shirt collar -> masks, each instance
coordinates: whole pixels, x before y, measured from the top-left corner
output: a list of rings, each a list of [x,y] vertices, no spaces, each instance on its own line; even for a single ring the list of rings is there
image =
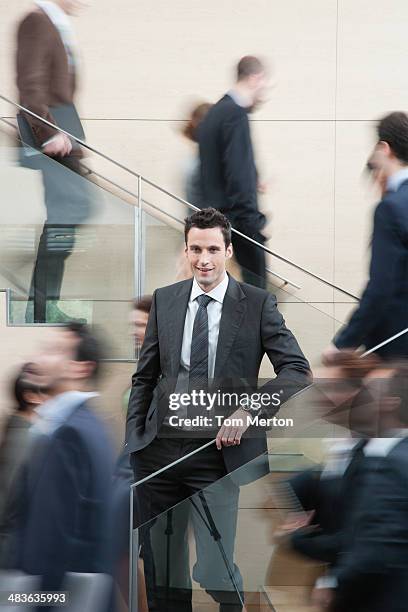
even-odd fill
[[[58,395],[52,398],[36,409],[37,414],[39,418],[33,425],[33,429],[49,434],[53,432],[67,420],[78,406],[82,404],[91,398],[98,396],[98,393],[94,392],[69,391]]]
[[[245,109],[248,109],[251,105],[251,103],[246,99],[244,95],[234,89],[232,89],[227,92],[227,96],[231,97],[234,102],[239,106]]]
[[[227,273],[225,273],[223,280],[213,289],[209,292],[204,292],[201,288],[194,277],[193,282],[190,298],[190,302],[192,302],[200,295],[204,294],[210,296],[214,300],[222,304],[224,300],[225,294],[227,290],[229,282],[229,278]]]
[[[393,437],[374,438],[370,439],[363,451],[365,456],[380,457],[386,457],[400,441],[401,442],[403,439],[408,437],[408,429],[399,429],[388,432]]]
[[[388,178],[387,183],[387,191],[397,191],[403,182],[408,179],[408,168],[404,167],[398,171]]]
[[[49,0],[36,0],[36,4],[46,13],[52,22],[57,28],[61,27],[70,28],[71,26],[68,16],[61,8],[60,6],[53,2]]]

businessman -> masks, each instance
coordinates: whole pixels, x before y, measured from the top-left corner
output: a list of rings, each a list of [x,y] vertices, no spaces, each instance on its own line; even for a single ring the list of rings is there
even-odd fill
[[[338,612],[404,612],[408,594],[408,539],[407,535],[408,513],[408,491],[406,483],[406,475],[408,467],[408,400],[407,367],[398,366],[381,380],[375,381],[379,386],[377,393],[379,411],[375,418],[381,437],[371,438],[363,449],[364,459],[350,481],[353,502],[349,512],[342,540],[342,548],[337,561],[325,581],[326,588],[317,588],[314,593],[315,601],[323,609]]]
[[[385,186],[385,192],[375,211],[372,241],[372,250],[369,281],[359,304],[347,324],[335,337],[332,345],[322,355],[328,363],[336,354],[338,349],[356,349],[363,345],[367,349],[373,348],[391,337],[408,328],[408,138],[408,116],[401,112],[394,112],[382,118],[377,127],[378,141],[370,158],[370,166],[375,172],[378,182]],[[376,350],[377,354],[383,358],[402,357],[408,356],[408,332]]]
[[[57,331],[47,347],[34,359],[31,380],[36,384],[47,389],[49,399],[38,410],[38,418],[32,430],[32,444],[16,496],[16,516],[14,558],[10,559],[9,566],[41,578],[39,591],[61,591],[68,572],[89,574],[87,579],[91,590],[91,575],[112,573],[111,483],[113,470],[111,444],[104,426],[91,407],[95,391],[101,353],[100,344],[85,326],[74,323]],[[106,587],[105,599],[109,596],[110,582],[100,575]]]
[[[262,357],[267,354],[275,369],[277,379],[266,386],[270,391],[278,389],[288,392],[306,386],[309,381],[309,365],[293,335],[287,328],[276,306],[276,299],[264,290],[237,281],[226,273],[225,263],[233,255],[230,223],[223,214],[212,208],[198,211],[185,221],[185,252],[193,273],[193,279],[156,290],[130,398],[127,420],[126,442],[137,481],[202,446],[212,436],[217,442],[142,486],[138,493],[141,506],[141,522],[147,521],[191,495],[204,489],[230,472],[266,452],[265,432],[241,439],[248,428],[247,418],[252,402],[244,401],[233,409],[234,425],[217,427],[216,419],[206,427],[190,427],[187,417],[190,413],[197,417],[208,415],[207,406],[183,406],[178,412],[175,426],[169,408],[169,398],[174,393],[181,394],[204,389],[215,388],[228,391],[243,384],[243,380],[249,381],[248,385],[257,380]],[[238,499],[237,486],[227,479],[224,494],[218,496],[215,511],[222,525],[228,515],[229,534],[227,547],[232,558]],[[202,558],[198,564],[200,571],[215,561]],[[234,608],[221,607],[220,610],[241,610],[235,601]],[[225,606],[226,602],[217,594],[214,598]],[[200,582],[210,591],[222,589],[208,589],[206,580]],[[277,407],[271,407],[269,413],[273,415]]]
[[[238,62],[236,82],[233,88],[211,108],[197,130],[200,156],[202,192],[207,206],[212,206],[224,213],[236,229],[263,245],[266,239],[262,233],[267,218],[258,210],[258,177],[251,138],[248,116],[262,101],[267,81],[266,68],[258,58],[251,56],[245,56]],[[236,258],[242,269],[242,277],[245,282],[264,288],[266,279],[265,264],[265,252],[247,240],[233,234],[233,245]]]
[[[26,322],[68,322],[68,317],[59,309],[58,302],[60,297],[66,259],[70,256],[74,247],[77,227],[87,219],[90,213],[91,196],[79,164],[81,149],[65,135],[26,113],[18,116],[21,139],[26,146],[21,147],[21,165],[42,171],[46,219],[40,239],[29,292],[29,301],[26,313]],[[73,29],[69,16],[74,15],[82,3],[78,0],[37,0],[34,7],[19,23],[17,33],[16,70],[20,104],[42,118],[83,139],[84,133],[74,105],[77,76],[78,56]],[[43,154],[33,154],[37,150]]]

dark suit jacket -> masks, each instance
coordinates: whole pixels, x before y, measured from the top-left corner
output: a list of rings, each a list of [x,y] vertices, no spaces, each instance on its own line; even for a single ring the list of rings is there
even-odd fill
[[[52,123],[56,123],[50,111],[50,107],[55,107],[73,103],[75,88],[75,72],[69,70],[67,53],[59,33],[45,12],[38,8],[27,15],[19,25],[17,35],[17,55],[16,60],[17,76],[20,104]],[[39,145],[55,135],[55,130],[43,124],[39,121],[27,115],[27,119],[32,127]]]
[[[231,388],[238,380],[257,381],[261,361],[265,352],[273,365],[278,378],[275,384],[278,389],[301,388],[309,383],[309,365],[292,333],[286,328],[283,318],[277,309],[275,297],[266,291],[244,283],[239,283],[230,276],[227,291],[224,299],[220,324],[214,375],[216,388],[222,390]],[[179,371],[182,342],[186,313],[193,280],[187,280],[156,290],[137,369],[133,377],[127,418],[126,443],[129,452],[139,451],[148,445],[155,438],[168,410],[168,397],[174,390]],[[229,472],[266,451],[266,437],[261,437],[244,439],[239,446],[223,448],[224,460]]]
[[[356,484],[358,495],[353,511],[347,518],[348,527],[340,561],[334,572],[338,582],[334,609],[338,612],[402,612],[407,609],[408,589],[408,439],[402,439],[386,457],[373,458],[369,456],[365,459]]]
[[[42,576],[41,590],[58,590],[61,586],[65,572],[107,573],[111,571],[111,494],[113,459],[110,449],[110,442],[101,421],[87,408],[86,404],[81,404],[73,413],[51,436],[39,436],[35,441],[23,479],[17,530],[17,560],[16,567],[30,574]]]
[[[291,545],[296,551],[305,556],[318,561],[332,564],[336,561],[341,541],[341,529],[344,518],[343,512],[342,477],[321,478],[322,465],[299,473],[290,480],[290,485],[305,511],[314,511],[311,528],[298,529],[291,535],[290,540]]]
[[[372,253],[370,269],[370,279],[359,304],[345,328],[344,327],[333,341],[338,348],[366,346],[367,350],[408,327],[408,181],[405,181],[396,192],[387,192],[375,211],[372,244]],[[379,354],[385,357],[408,356],[408,333],[378,350]]]
[[[197,131],[200,156],[202,189],[206,206],[212,206],[224,212],[236,228],[251,236],[259,232],[265,224],[266,220],[263,214],[259,213],[257,201],[257,174],[251,140],[247,111],[235,103],[229,95],[226,95],[210,109]]]

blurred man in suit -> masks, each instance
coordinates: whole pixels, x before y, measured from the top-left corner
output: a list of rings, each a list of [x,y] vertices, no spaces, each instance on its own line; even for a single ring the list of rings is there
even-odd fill
[[[46,220],[40,240],[32,278],[26,317],[27,322],[63,322],[67,319],[57,306],[60,295],[66,258],[71,254],[75,241],[76,227],[90,215],[90,195],[81,173],[79,161],[81,154],[79,147],[66,136],[27,114],[21,114],[19,118],[20,134],[27,147],[22,147],[21,161],[23,165],[42,170],[46,211]],[[78,0],[37,0],[35,8],[26,15],[18,26],[16,66],[20,104],[41,117],[80,138],[84,138],[82,127],[73,104],[77,79],[77,54],[74,34],[69,17],[79,9],[82,3]],[[39,150],[42,154],[33,155],[35,149]]]
[[[378,423],[380,437],[370,439],[364,447],[364,459],[352,477],[353,503],[346,517],[346,525],[342,539],[341,552],[335,565],[325,579],[315,591],[315,601],[322,609],[337,612],[404,612],[408,595],[408,486],[406,476],[408,468],[408,374],[407,365],[397,367],[382,378],[373,381],[371,388],[376,394],[379,408]]]
[[[382,118],[377,127],[378,141],[370,158],[370,166],[374,170],[378,183],[386,189],[375,211],[372,241],[372,251],[370,269],[370,278],[359,304],[347,324],[335,337],[332,345],[324,352],[323,357],[329,363],[339,349],[355,349],[363,345],[368,349],[372,348],[398,333],[408,328],[408,139],[408,116],[401,112],[394,112]],[[376,350],[382,358],[403,357],[408,356],[408,332]]]
[[[13,393],[16,406],[6,423],[0,445],[0,567],[4,567],[7,560],[11,526],[9,505],[15,483],[25,459],[30,437],[30,429],[37,416],[35,409],[45,401],[46,397],[41,388],[29,381],[31,366],[29,362],[21,367],[13,385]]]
[[[267,447],[265,432],[242,439],[243,434],[248,430],[248,411],[252,410],[251,400],[229,408],[221,406],[224,416],[231,414],[232,423],[219,425],[204,405],[189,405],[174,413],[168,408],[171,395],[212,388],[229,391],[239,387],[256,387],[262,357],[266,352],[278,377],[262,388],[266,391],[283,390],[282,401],[296,388],[303,388],[309,381],[309,365],[292,333],[288,330],[277,308],[275,297],[262,289],[238,282],[225,272],[226,261],[232,257],[231,226],[226,217],[214,208],[200,210],[187,219],[185,227],[186,256],[191,266],[193,278],[156,290],[130,398],[127,421],[126,442],[137,481],[202,446],[210,438],[216,438],[216,445],[211,445],[162,475],[151,480],[138,490],[142,522],[158,515],[187,497],[208,487],[230,472],[264,453]],[[233,554],[239,490],[232,480],[224,479],[216,496],[216,486],[209,489],[217,498],[215,503],[208,502],[225,531],[221,529],[231,568]],[[220,603],[220,610],[242,610],[238,600],[227,601],[222,594],[231,588],[217,550],[215,556],[204,555],[199,559],[196,578]],[[212,417],[208,424],[193,426],[186,420],[189,415]],[[214,588],[214,572],[219,580],[218,588]],[[267,411],[271,415],[278,410],[271,405]],[[236,583],[240,585],[240,577],[236,567]],[[209,546],[198,544],[202,549],[209,550]]]
[[[263,245],[266,240],[262,232],[267,218],[258,210],[258,175],[255,163],[248,118],[248,113],[253,111],[261,102],[267,82],[266,66],[257,58],[252,56],[245,56],[239,62],[237,68],[237,79],[234,87],[211,108],[197,130],[200,156],[202,190],[206,204],[219,210],[227,216],[234,228]],[[265,251],[239,236],[233,234],[233,245],[236,258],[242,269],[242,277],[245,282],[264,288],[266,280],[265,261]]]
[[[55,332],[54,338],[34,362],[33,382],[47,389],[49,400],[38,409],[38,419],[32,430],[33,438],[29,456],[21,482],[19,501],[20,510],[16,528],[15,560],[10,565],[29,574],[41,576],[41,591],[56,591],[61,589],[67,572],[99,574],[111,573],[112,552],[111,493],[113,462],[110,440],[101,421],[92,410],[92,399],[97,395],[95,389],[101,355],[100,342],[82,325],[73,323]]]
[[[330,440],[324,464],[316,466],[296,474],[287,484],[294,500],[300,503],[300,508],[290,513],[278,534],[291,544],[293,549],[305,556],[331,565],[335,564],[341,551],[343,529],[347,522],[353,496],[350,492],[353,484],[353,475],[362,459],[365,442],[368,438],[377,435],[377,399],[369,390],[370,377],[378,366],[378,360],[373,354],[360,359],[359,354],[343,352],[338,355],[337,363],[324,371],[315,383],[316,405],[324,420],[350,432],[349,437]]]

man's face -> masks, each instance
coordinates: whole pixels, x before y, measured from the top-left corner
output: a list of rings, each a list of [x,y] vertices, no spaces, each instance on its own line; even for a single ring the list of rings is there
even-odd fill
[[[185,252],[191,267],[193,275],[200,286],[206,292],[210,291],[219,284],[225,274],[226,260],[232,257],[232,246],[225,247],[224,238],[220,227],[205,229],[199,229],[194,227],[189,230]]]
[[[381,179],[381,177],[388,176],[390,172],[390,161],[392,157],[392,152],[388,144],[384,142],[377,142],[368,160],[369,164],[373,170],[373,176],[378,183]]]
[[[269,79],[266,71],[260,72],[262,73],[255,74],[250,77],[250,82],[253,93],[253,104],[251,107],[250,112],[253,112],[266,101],[269,83]]]
[[[33,383],[51,391],[57,391],[65,382],[76,378],[76,373],[78,362],[75,361],[76,351],[79,340],[75,333],[65,330],[59,330],[54,332],[53,338],[46,344],[41,352],[36,357],[33,361],[32,372],[30,376]]]
[[[142,344],[144,340],[146,328],[149,316],[149,314],[141,310],[137,309],[133,309],[129,316],[129,320],[131,331],[131,335],[138,343]]]
[[[67,15],[73,16],[79,14],[77,13],[87,5],[81,0],[56,0],[57,3]]]

